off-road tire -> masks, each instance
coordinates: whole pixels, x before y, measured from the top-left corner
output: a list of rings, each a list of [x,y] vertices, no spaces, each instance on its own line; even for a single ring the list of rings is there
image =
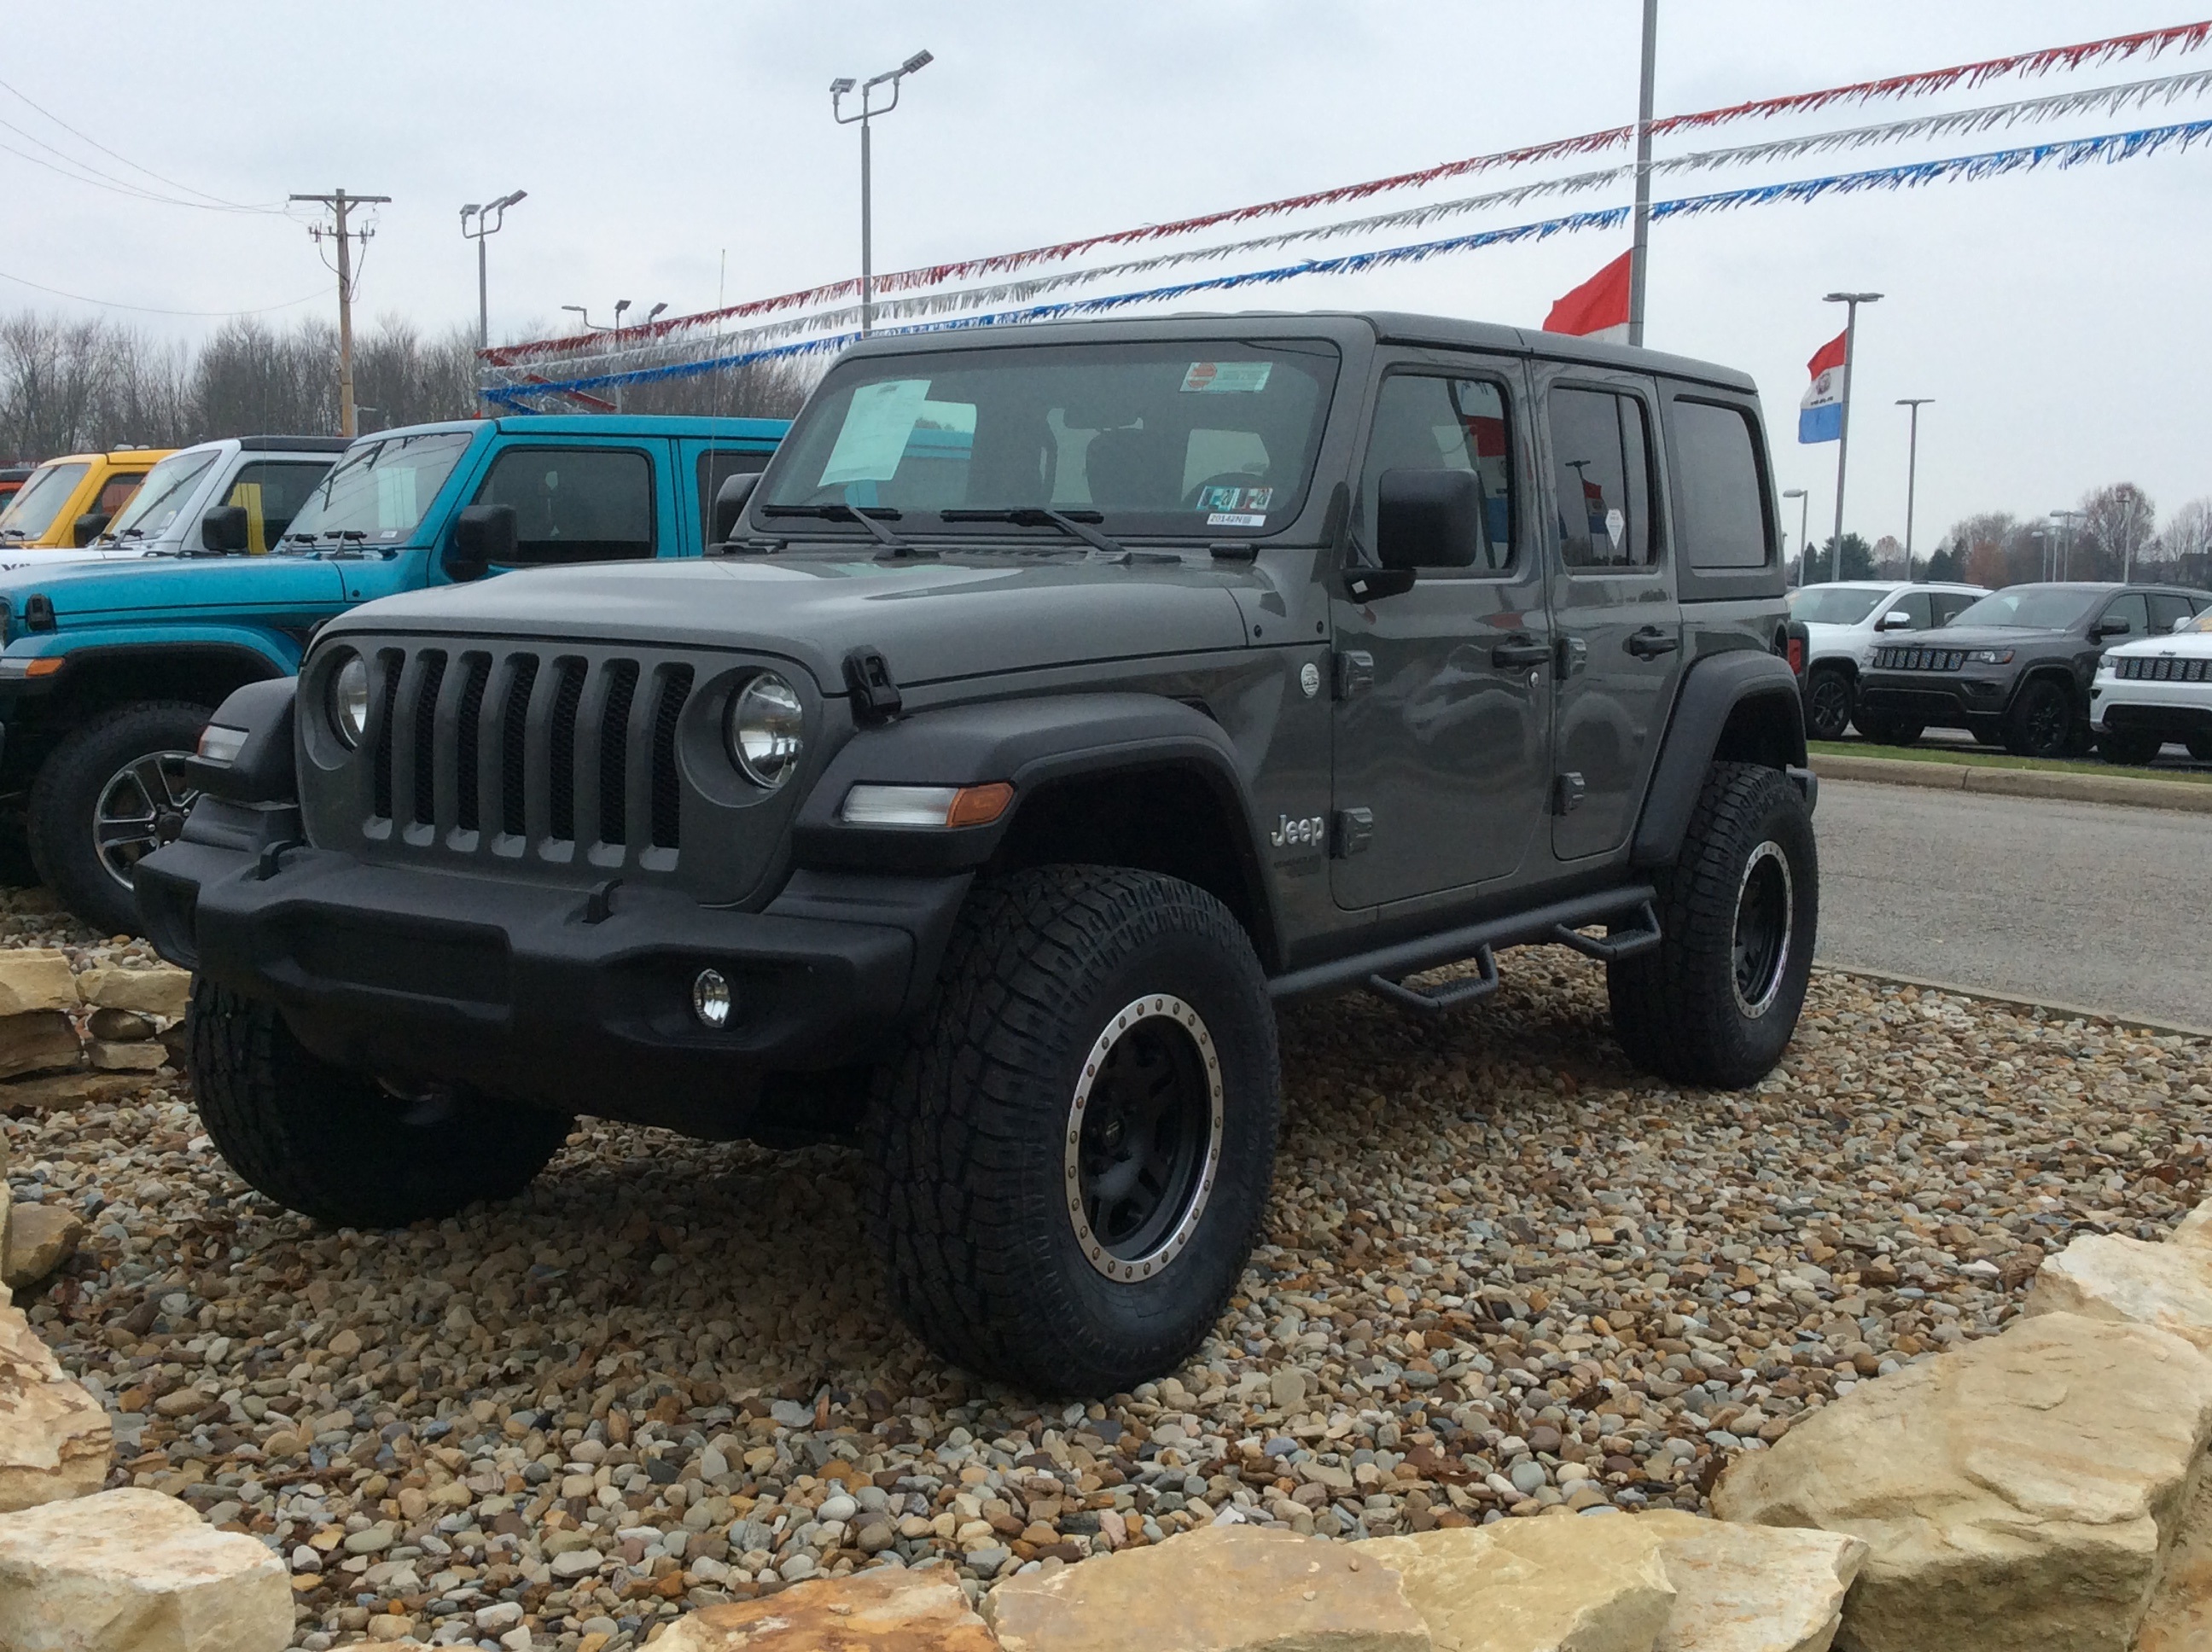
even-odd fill
[[[1808,676],[1804,697],[1806,731],[1808,737],[1826,742],[1842,739],[1852,722],[1855,702],[1854,683],[1849,674],[1838,666],[1816,666]]]
[[[2157,757],[2164,744],[2163,738],[2151,732],[2137,731],[2108,731],[2096,735],[2096,749],[2099,757],[2108,763],[2132,767],[2148,767]]]
[[[1751,1084],[1773,1068],[1793,1036],[1808,985],[1818,920],[1818,857],[1811,819],[1797,787],[1779,770],[1745,762],[1717,762],[1710,770],[1676,860],[1659,876],[1656,905],[1663,938],[1656,947],[1607,966],[1613,1026],[1623,1048],[1638,1066],[1675,1082],[1734,1090]],[[1764,1007],[1748,1011],[1738,984],[1740,908],[1759,891],[1775,890],[1773,859],[1778,853],[1786,873],[1788,925],[1773,963],[1759,970],[1753,984]]]
[[[2005,749],[2013,756],[2042,759],[2058,759],[2075,755],[2080,743],[2076,726],[2079,717],[2074,696],[2065,685],[2051,677],[2033,678],[2021,689],[2005,718]]]
[[[1855,716],[1856,725],[1862,735],[1873,743],[1907,748],[1917,742],[1924,730],[1924,726],[1919,723],[1863,712]]]
[[[2185,737],[2185,746],[2191,758],[2199,762],[2212,762],[2212,732],[2197,732]]]
[[[969,1370],[1035,1393],[1102,1396],[1170,1370],[1210,1333],[1240,1279],[1267,1200],[1280,1110],[1275,1023],[1262,970],[1237,920],[1212,895],[1174,878],[1113,867],[1062,865],[1026,870],[979,882],[969,896],[939,969],[933,1001],[880,1077],[866,1126],[872,1225],[896,1309],[939,1355]],[[1188,1236],[1146,1278],[1108,1278],[1085,1254],[1071,1208],[1077,1173],[1069,1145],[1087,1117],[1074,1108],[1079,1088],[1109,1063],[1091,1060],[1127,1011],[1179,999],[1200,1020],[1218,1062],[1219,1108],[1210,1187],[1178,1205]]]
[[[103,934],[136,934],[140,927],[131,888],[108,870],[94,845],[94,820],[100,797],[118,772],[136,760],[160,752],[193,750],[212,710],[197,703],[167,700],[130,702],[103,712],[64,738],[42,763],[32,788],[26,821],[31,855],[41,878],[73,914]]]
[[[325,1063],[299,1043],[274,1005],[213,984],[203,977],[194,981],[189,1025],[190,1067],[200,1117],[215,1146],[241,1179],[282,1206],[331,1226],[389,1228],[452,1215],[476,1200],[503,1200],[521,1192],[564,1143],[572,1121],[559,1112],[463,1093],[411,1100],[393,1094],[366,1076]]]

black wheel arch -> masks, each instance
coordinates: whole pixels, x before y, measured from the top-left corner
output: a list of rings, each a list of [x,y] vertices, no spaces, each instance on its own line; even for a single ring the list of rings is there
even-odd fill
[[[45,710],[48,720],[76,720],[113,705],[143,700],[185,700],[215,707],[241,686],[289,676],[277,663],[252,647],[235,642],[101,643],[70,651]]]
[[[1639,866],[1665,865],[1675,859],[1711,766],[1716,762],[1747,762],[1790,773],[1812,802],[1814,787],[1808,770],[1802,690],[1786,662],[1762,651],[1745,647],[1694,659],[1686,668],[1662,740],[1633,841],[1631,863]]]

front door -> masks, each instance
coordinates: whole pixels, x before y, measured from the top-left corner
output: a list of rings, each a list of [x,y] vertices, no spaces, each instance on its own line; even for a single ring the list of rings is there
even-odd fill
[[[1552,796],[1553,853],[1563,862],[1618,849],[1632,830],[1681,666],[1681,623],[1664,545],[1651,394],[1642,380],[1560,369],[1551,374],[1545,390],[1550,504],[1556,528],[1551,609],[1560,641],[1554,719]]]
[[[1455,548],[1454,566],[1421,568],[1411,590],[1364,604],[1340,595],[1334,604],[1336,647],[1333,892],[1340,907],[1361,908],[1502,878],[1517,870],[1540,829],[1548,740],[1550,647],[1540,543],[1522,519],[1531,476],[1518,365],[1445,362],[1425,355],[1389,368],[1380,384],[1356,507],[1354,560],[1373,563],[1377,481],[1387,470],[1446,468],[1472,472],[1480,480],[1485,504],[1479,543]]]

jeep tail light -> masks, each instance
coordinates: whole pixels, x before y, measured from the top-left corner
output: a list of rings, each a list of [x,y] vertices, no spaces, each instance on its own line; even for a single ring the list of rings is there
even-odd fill
[[[1012,785],[1002,781],[962,787],[879,784],[858,784],[849,789],[840,810],[840,819],[848,825],[953,829],[991,824],[1003,816],[1014,797]]]

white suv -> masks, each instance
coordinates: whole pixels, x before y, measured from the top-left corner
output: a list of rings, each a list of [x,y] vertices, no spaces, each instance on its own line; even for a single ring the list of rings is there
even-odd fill
[[[2109,649],[2101,659],[2091,693],[2091,714],[2100,754],[2115,763],[2148,764],[2168,741],[2183,742],[2194,759],[2212,762],[2212,598],[2207,598],[2192,617],[2175,621],[2172,632]]]
[[[1835,581],[1802,586],[1789,594],[1791,616],[1808,627],[1808,653],[1803,692],[1807,734],[1814,739],[1832,740],[1841,738],[1853,720],[1859,674],[1868,665],[1878,636],[1890,632],[1925,630],[1945,625],[1958,613],[1988,592],[1984,588],[1966,585],[1874,581]]]

